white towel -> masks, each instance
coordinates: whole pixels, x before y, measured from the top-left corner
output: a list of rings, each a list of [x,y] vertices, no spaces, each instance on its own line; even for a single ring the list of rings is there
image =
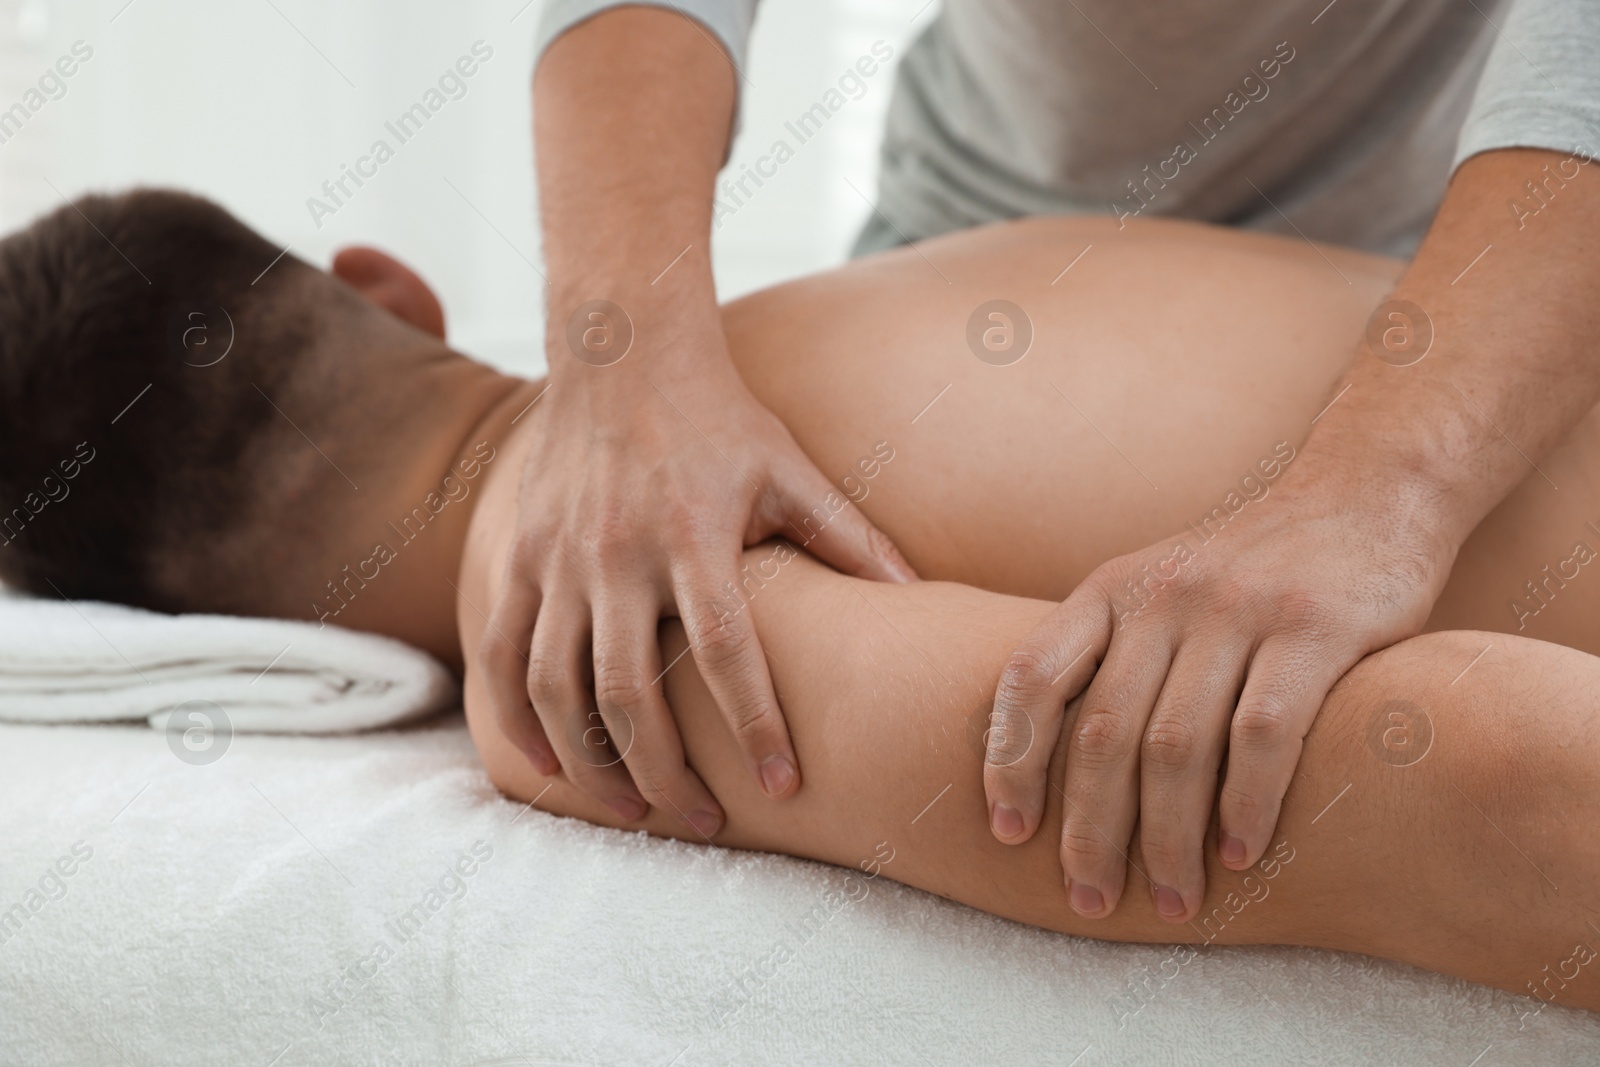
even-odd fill
[[[1165,945],[1114,944],[1036,930],[845,868],[617,832],[542,813],[494,794],[459,715],[412,728],[338,737],[242,735],[217,763],[189,765],[148,729],[0,725],[0,1064],[32,1067],[410,1065],[433,1067],[1003,1067],[1220,1064],[1235,1067],[1594,1065],[1600,1057],[1600,1018],[1392,963],[1310,949],[1209,947],[1190,958]],[[885,875],[925,842],[909,825],[894,836]]]
[[[143,720],[162,730],[174,709],[193,707],[214,721],[219,707],[230,731],[320,733],[352,731],[396,724],[459,705],[459,687],[444,666],[427,654],[393,639],[308,622],[209,615],[167,615],[114,604],[24,597],[0,595],[0,720],[53,723]]]

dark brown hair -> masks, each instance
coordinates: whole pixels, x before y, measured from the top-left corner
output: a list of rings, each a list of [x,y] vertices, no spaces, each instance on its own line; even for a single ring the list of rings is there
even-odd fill
[[[307,374],[316,332],[316,301],[301,298],[320,272],[271,244],[215,203],[171,190],[136,190],[116,196],[85,196],[0,241],[0,581],[43,595],[110,600],[165,610],[228,610],[250,599],[238,561],[243,517],[251,513],[264,453],[298,432],[272,404]]]

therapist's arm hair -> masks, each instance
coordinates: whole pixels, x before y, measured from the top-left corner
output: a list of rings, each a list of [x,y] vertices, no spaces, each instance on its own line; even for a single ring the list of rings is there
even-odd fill
[[[789,548],[767,544],[746,553],[749,572],[765,579],[744,604],[754,615],[808,780],[805,792],[781,804],[767,800],[742,773],[738,753],[672,623],[662,632],[668,691],[692,765],[726,804],[727,824],[715,844],[786,853],[840,864],[842,892],[859,897],[878,874],[1023,922],[1080,935],[1145,942],[1302,944],[1379,955],[1564,1004],[1600,1009],[1600,968],[1593,965],[1600,932],[1588,924],[1600,882],[1600,846],[1590,829],[1600,808],[1600,659],[1569,648],[1510,636],[1454,631],[1424,635],[1365,658],[1330,693],[1310,734],[1272,845],[1254,869],[1229,871],[1209,848],[1205,901],[1192,923],[1175,925],[1160,918],[1138,873],[1144,866],[1137,834],[1128,852],[1131,891],[1107,920],[1083,920],[1066,903],[1057,852],[1064,759],[1055,752],[1043,832],[1021,846],[1003,846],[987,831],[981,759],[990,699],[1012,646],[1053,605],[943,582],[885,586],[841,576]],[[493,781],[506,793],[543,809],[616,827],[616,815],[560,777],[542,778],[502,738],[470,665],[465,700],[470,727]],[[673,813],[652,811],[641,825],[654,834],[694,839]],[[482,628],[463,612],[464,631]],[[1194,957],[1177,949],[1176,967]]]
[[[710,221],[713,183],[727,150],[736,98],[735,72],[726,54],[703,27],[685,15],[657,7],[625,6],[604,11],[568,30],[546,50],[536,71],[533,96],[534,132],[544,253],[549,270],[551,315],[598,297],[613,300],[635,313],[654,298],[667,310],[697,297],[706,316],[717,317],[709,250],[703,247]],[[697,246],[652,286],[652,277],[690,245]],[[566,362],[552,360],[552,379],[559,383]]]

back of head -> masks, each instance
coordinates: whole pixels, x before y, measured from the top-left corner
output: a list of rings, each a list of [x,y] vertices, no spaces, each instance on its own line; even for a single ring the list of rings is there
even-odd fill
[[[86,196],[0,241],[0,580],[34,593],[116,601],[159,609],[260,613],[275,560],[293,557],[296,538],[318,536],[312,514],[342,476],[307,446],[306,436],[339,433],[338,402],[359,389],[358,368],[333,358],[327,336],[343,315],[358,315],[360,300],[337,281],[272,245],[215,203],[173,191],[139,190],[116,196]]]

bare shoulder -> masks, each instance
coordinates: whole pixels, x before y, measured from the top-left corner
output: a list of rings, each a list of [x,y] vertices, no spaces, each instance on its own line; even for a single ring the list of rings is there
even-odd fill
[[[464,659],[470,664],[487,625],[490,609],[500,593],[507,559],[516,530],[518,490],[525,461],[531,444],[536,415],[530,408],[518,414],[517,422],[503,428],[493,443],[497,453],[493,464],[484,466],[470,522],[464,539],[458,568],[453,580],[456,590],[456,621]]]

